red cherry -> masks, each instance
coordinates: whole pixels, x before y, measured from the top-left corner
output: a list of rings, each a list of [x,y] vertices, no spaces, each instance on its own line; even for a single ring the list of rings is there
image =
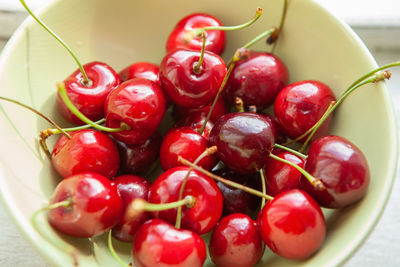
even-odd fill
[[[193,129],[194,131],[199,132],[206,119],[206,115],[204,115],[200,113],[192,113],[192,114],[181,120],[177,122],[174,126],[177,127],[187,126]],[[206,125],[203,131],[202,136],[206,138],[207,140],[209,139],[209,135],[214,125],[214,123],[210,121],[207,121]]]
[[[118,177],[113,180],[118,192],[121,196],[123,209],[121,219],[112,231],[113,236],[121,241],[132,242],[135,234],[138,229],[143,223],[151,218],[150,213],[146,212],[141,213],[137,218],[131,218],[127,217],[126,210],[133,200],[137,198],[148,200],[148,193],[151,186],[151,183],[141,177],[133,175],[123,175]]]
[[[122,121],[132,129],[118,132],[112,133],[113,137],[118,140],[130,144],[139,144],[144,142],[153,135],[163,118],[166,108],[165,99],[161,90],[160,86],[153,82],[145,79],[132,79],[123,83],[109,95],[105,104],[106,126],[112,128],[120,128]]]
[[[321,206],[329,208],[341,208],[349,205],[359,200],[366,194],[370,180],[370,173],[368,163],[365,157],[358,147],[343,137],[335,136],[327,136],[319,139],[311,144],[305,166],[306,171],[321,180],[326,189],[321,191],[317,191],[308,183],[302,178],[301,183],[301,187],[312,196]]]
[[[301,173],[293,167],[269,157],[268,157],[266,161],[265,167],[266,193],[271,196],[275,196],[282,192],[287,190],[299,188],[300,186]],[[291,162],[303,168],[305,161],[301,158],[287,151],[277,149],[273,149],[272,152],[275,155],[281,158]]]
[[[53,149],[51,158],[53,166],[62,177],[66,177],[83,172],[93,172],[98,173],[108,178],[114,177],[118,171],[120,162],[117,148],[111,139],[106,135],[100,132],[93,130],[81,130],[79,131],[70,132],[71,139],[69,139],[63,135],[60,136]]]
[[[210,134],[210,142],[212,146],[217,146],[217,157],[233,170],[241,174],[249,174],[254,173],[264,166],[266,157],[268,156],[275,142],[271,125],[269,121],[259,114],[243,112],[241,113],[230,113],[223,116],[217,121]]]
[[[258,220],[260,233],[262,238],[266,244],[272,251],[281,256],[289,259],[296,260],[306,259],[318,250],[324,241],[326,232],[326,223],[319,205],[306,193],[297,189],[287,191],[283,192],[275,197],[272,201],[267,202]]]
[[[269,121],[272,127],[273,134],[275,138],[276,142],[276,143],[281,144],[286,142],[287,138],[286,136],[281,129],[281,127],[279,123],[276,118],[276,117],[263,113],[260,113],[263,117]]]
[[[177,128],[172,128],[166,135],[163,140],[160,150],[160,163],[163,169],[166,170],[177,166],[181,166],[182,164],[178,162],[178,156],[181,156],[186,159],[192,162],[196,160],[208,147],[208,140],[190,127],[181,127]],[[198,165],[208,170],[212,169],[216,165],[217,161],[213,155],[208,155],[201,160]]]
[[[259,261],[263,254],[264,250],[264,246],[255,223],[251,218],[246,215],[238,213],[235,213],[223,218],[215,227],[210,240],[209,247],[210,255],[213,262],[219,267],[252,267]]]
[[[59,202],[69,200],[71,201],[71,205],[67,207],[60,207],[49,210],[48,215],[49,223],[56,229],[65,234],[77,237],[87,238],[99,235],[111,228],[118,222],[121,216],[122,208],[122,201],[116,189],[107,178],[99,174],[89,172],[85,172],[68,177],[60,182],[57,186],[50,200],[50,205]]]
[[[183,228],[191,230],[200,235],[208,232],[213,228],[220,218],[223,206],[223,197],[215,182],[210,178],[194,170],[190,174],[185,187],[183,198],[188,195],[193,196],[196,200],[194,207],[190,208],[183,207],[182,212],[182,224]],[[190,167],[180,166],[166,171],[157,178],[150,190],[149,197],[149,202],[154,203],[166,203],[178,201],[180,188],[184,179]],[[171,223],[176,223],[177,208],[157,212],[153,212],[153,216],[157,218],[163,219]]]
[[[83,66],[84,69],[87,75],[90,80],[90,84],[88,85],[83,84],[83,75],[79,69],[69,76],[64,81],[68,96],[72,102],[78,109],[80,111],[91,120],[96,121],[104,117],[104,104],[106,99],[110,92],[116,88],[120,84],[120,80],[116,72],[111,67],[104,63],[98,62],[92,62]],[[79,118],[74,115],[64,103],[59,94],[57,94],[57,107],[62,116],[70,122],[81,125],[83,122]]]
[[[178,49],[172,51],[165,56],[160,65],[160,78],[161,84],[164,89],[173,102],[184,107],[197,108],[203,107],[211,103],[215,97],[221,85],[227,70],[225,62],[216,54],[205,51],[199,74],[195,72],[193,67],[197,64],[201,54],[200,51],[195,51],[182,49]]]
[[[177,229],[171,225],[159,219],[153,219],[143,224],[138,230],[133,242],[132,251],[134,266],[141,267],[151,266],[152,267],[162,267],[166,266],[171,267],[182,267],[186,266],[195,267],[199,267],[203,266],[206,256],[206,247],[202,238],[197,234],[187,230]]]
[[[234,105],[236,97],[240,97],[243,101],[245,106],[256,105],[259,109],[263,109],[272,104],[278,94],[287,84],[289,80],[288,70],[283,62],[276,56],[272,54],[264,52],[259,52],[251,51],[248,58],[240,60],[235,64],[224,91],[229,103]]]
[[[119,73],[119,77],[121,81],[122,82],[126,81],[130,79],[139,78],[150,80],[160,85],[159,76],[159,67],[158,65],[147,62],[138,62],[130,65],[124,69]]]
[[[153,135],[142,144],[134,145],[128,145],[124,143],[114,139],[118,149],[121,163],[120,168],[120,174],[142,174],[147,172],[156,161],[159,155],[159,151],[162,140],[161,134],[157,130]]]
[[[274,113],[282,129],[286,135],[293,139],[297,138],[313,126],[323,115],[333,100],[335,102],[335,97],[331,89],[326,85],[321,82],[308,80],[309,81],[300,81],[292,84],[284,88],[278,95],[274,104]],[[317,138],[328,134],[330,127],[330,117],[325,121],[321,126],[311,140],[316,140]]]
[[[201,51],[202,45],[202,38],[198,36],[193,35],[193,30],[200,29],[209,26],[223,26],[221,22],[216,18],[208,14],[200,13],[196,13],[187,16],[180,20],[175,27],[169,36],[166,45],[167,53],[177,48],[185,48],[198,51]],[[225,46],[225,32],[218,30],[207,30],[206,33],[207,38],[206,41],[205,50],[212,52],[216,54],[222,54]]]

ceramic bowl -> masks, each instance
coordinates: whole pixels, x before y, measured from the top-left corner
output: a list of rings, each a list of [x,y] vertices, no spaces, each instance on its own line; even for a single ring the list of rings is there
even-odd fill
[[[102,0],[70,0],[52,2],[38,12],[41,18],[70,45],[83,62],[97,60],[106,62],[118,71],[136,61],[147,61],[159,63],[165,53],[165,44],[168,34],[179,19],[192,12],[205,12],[215,15],[226,25],[239,24],[251,18],[258,6],[263,7],[264,13],[260,20],[249,28],[227,34],[227,46],[223,58],[228,59],[236,49],[261,32],[279,23],[283,1],[261,0],[242,1],[222,0],[183,1],[179,0],[160,1],[154,0],[141,1],[121,0],[114,1]],[[379,218],[389,197],[394,179],[397,155],[396,131],[394,115],[389,93],[384,83],[365,86],[346,100],[335,114],[332,133],[343,136],[355,143],[366,155],[371,169],[371,183],[366,197],[353,206],[341,210],[325,211],[328,231],[324,244],[315,255],[302,262],[289,261],[274,255],[268,249],[258,266],[286,266],[295,265],[318,266],[336,266],[351,256],[371,231]],[[71,238],[54,232],[47,223],[44,216],[39,216],[40,234],[31,226],[30,216],[48,201],[49,196],[60,179],[43,153],[39,149],[37,136],[40,130],[48,128],[48,124],[28,111],[9,103],[1,103],[0,120],[0,184],[1,198],[19,229],[44,258],[56,266],[69,266],[74,264],[65,249],[65,242],[78,248],[80,252],[78,259],[80,266],[117,266],[105,246],[104,237],[93,238],[94,244],[88,240]],[[288,65],[291,82],[307,79],[317,79],[329,85],[338,97],[356,78],[376,67],[375,61],[365,46],[349,27],[312,0],[297,0],[290,2],[284,29],[275,52]],[[15,33],[3,51],[0,61],[0,94],[20,101],[38,109],[63,125],[68,125],[60,117],[55,108],[56,82],[61,81],[77,68],[69,54],[29,17]],[[130,262],[130,244],[123,244],[115,241],[116,248],[126,262]],[[253,48],[266,51],[271,49],[262,41]]]

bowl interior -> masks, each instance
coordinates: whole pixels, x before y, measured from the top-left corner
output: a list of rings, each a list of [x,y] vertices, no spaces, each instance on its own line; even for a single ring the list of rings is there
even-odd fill
[[[106,62],[118,71],[136,61],[147,61],[159,63],[165,53],[165,44],[168,34],[179,19],[192,12],[205,12],[215,15],[226,25],[239,24],[251,18],[259,5],[264,8],[264,16],[250,28],[227,34],[227,47],[223,58],[228,59],[236,49],[263,31],[279,23],[283,1],[271,1],[253,0],[249,1],[209,0],[184,2],[177,0],[163,1],[151,0],[143,1],[72,0],[53,2],[40,12],[41,18],[70,45],[84,63],[95,60]],[[397,147],[395,121],[388,91],[383,83],[365,86],[346,100],[335,114],[332,132],[345,137],[357,145],[365,154],[370,164],[372,180],[367,196],[357,204],[345,209],[334,211],[325,211],[328,227],[327,239],[320,251],[306,261],[291,262],[273,254],[267,250],[259,266],[276,265],[336,265],[345,260],[364,240],[377,221],[389,196],[395,173]],[[71,245],[78,247],[80,251],[78,259],[81,266],[113,266],[117,264],[111,257],[105,245],[105,237],[94,238],[92,244],[89,240],[70,238],[56,233],[47,224],[44,216],[38,218],[41,234],[37,233],[28,220],[32,213],[45,204],[55,186],[60,180],[45,155],[40,151],[37,138],[40,130],[50,127],[44,121],[29,112],[11,104],[1,103],[0,124],[2,131],[0,141],[0,189],[3,200],[16,224],[43,256],[56,265],[73,264],[67,248]],[[288,65],[291,82],[308,79],[317,79],[329,85],[338,96],[356,79],[376,66],[375,61],[362,43],[349,28],[313,1],[298,0],[290,2],[284,29],[277,45],[276,54]],[[64,49],[38,25],[28,18],[20,27],[4,50],[0,62],[0,95],[9,97],[35,107],[62,125],[69,126],[55,111],[55,83],[62,80],[76,68],[72,59]],[[126,262],[130,262],[130,245],[115,241],[115,246]],[[270,51],[263,41],[253,47],[257,50]]]

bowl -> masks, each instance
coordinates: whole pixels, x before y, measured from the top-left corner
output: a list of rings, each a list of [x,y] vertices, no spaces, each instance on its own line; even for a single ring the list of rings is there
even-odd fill
[[[283,1],[253,1],[208,0],[187,2],[176,0],[164,1],[150,0],[144,1],[70,0],[66,1],[53,1],[38,12],[41,18],[70,45],[83,62],[97,60],[106,62],[118,71],[136,61],[147,61],[159,63],[165,53],[165,44],[168,34],[179,19],[192,12],[205,12],[215,15],[226,25],[234,25],[250,19],[258,6],[263,7],[264,13],[260,20],[248,29],[227,33],[227,46],[223,56],[226,60],[236,49],[261,32],[279,23]],[[304,261],[289,261],[272,254],[268,249],[258,266],[285,266],[296,265],[319,266],[335,266],[342,263],[355,252],[372,230],[382,213],[391,191],[396,167],[397,151],[396,124],[390,96],[384,82],[364,86],[346,100],[335,113],[332,133],[345,137],[353,142],[365,153],[371,169],[371,182],[367,195],[356,204],[342,210],[325,210],[328,232],[324,244],[316,254]],[[0,184],[1,198],[10,215],[25,237],[48,261],[57,266],[72,266],[73,262],[65,247],[71,245],[81,250],[78,259],[81,266],[117,266],[107,249],[104,235],[91,240],[71,238],[55,232],[48,224],[43,214],[37,218],[40,232],[36,231],[30,222],[31,215],[48,201],[52,191],[60,179],[43,153],[39,150],[38,137],[40,130],[48,128],[48,124],[28,111],[9,103],[1,103],[0,122],[1,133],[0,144]],[[375,60],[362,42],[348,26],[312,0],[290,1],[285,25],[275,52],[288,66],[291,82],[308,79],[317,79],[329,85],[338,97],[355,79],[377,66]],[[28,17],[18,29],[5,47],[0,60],[0,95],[15,99],[38,109],[63,125],[68,125],[55,110],[55,85],[77,68],[69,54],[32,19]],[[125,262],[130,262],[130,245],[115,241],[115,247]],[[261,41],[253,49],[267,51],[271,48]],[[206,266],[213,266],[208,259]]]

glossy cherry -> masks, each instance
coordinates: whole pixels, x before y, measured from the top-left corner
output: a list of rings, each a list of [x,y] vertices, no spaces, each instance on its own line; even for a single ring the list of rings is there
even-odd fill
[[[201,51],[196,51],[184,49],[178,49],[170,52],[164,57],[160,65],[160,79],[162,87],[174,103],[181,106],[192,108],[200,108],[210,104],[214,99],[221,85],[227,70],[225,62],[216,54],[205,51],[200,71],[196,74],[194,67],[200,59]]]
[[[208,14],[202,13],[196,13],[187,16],[180,20],[170,34],[167,41],[166,45],[167,53],[177,48],[184,48],[193,50],[200,51],[202,47],[202,37],[194,35],[193,30],[200,29],[209,26],[222,26],[222,23],[216,18]],[[207,38],[206,41],[205,50],[212,52],[216,54],[222,54],[225,46],[225,32],[218,30],[207,30],[206,33]]]
[[[196,199],[195,205],[191,208],[182,207],[182,227],[191,230],[200,235],[208,232],[213,228],[220,218],[223,206],[223,197],[217,185],[211,178],[193,170],[190,174],[184,190],[183,197],[190,195]],[[154,203],[166,203],[178,201],[180,188],[184,179],[190,167],[180,166],[166,171],[157,178],[150,190],[149,197],[149,202]],[[152,213],[154,217],[166,220],[171,223],[176,223],[177,208]]]
[[[229,103],[234,104],[235,97],[239,97],[243,100],[245,107],[252,105],[256,105],[259,109],[263,109],[272,104],[280,91],[288,84],[289,78],[288,70],[283,62],[276,56],[271,53],[250,51],[248,58],[239,60],[232,71],[225,88],[225,95]]]
[[[160,85],[159,76],[159,66],[155,64],[147,62],[137,62],[130,65],[124,69],[119,73],[119,77],[121,81],[122,82],[126,81],[130,79],[139,78],[150,80]]]
[[[154,267],[162,267],[166,266],[173,267],[183,267],[187,266],[194,267],[202,267],[206,258],[206,247],[202,238],[194,232],[187,230],[177,229],[166,222],[159,219],[153,219],[143,224],[138,230],[133,242],[132,251],[134,266],[141,267],[145,267],[149,266]]]
[[[175,123],[174,127],[178,127],[187,126],[193,129],[194,131],[199,132],[206,120],[206,115],[205,115],[201,113],[192,113],[192,114]],[[209,135],[211,131],[214,126],[214,123],[208,120],[201,135],[205,137],[208,141]]]
[[[259,234],[256,224],[249,216],[239,213],[235,213],[223,218],[215,227],[210,240],[209,247],[210,255],[213,262],[219,267],[252,267],[259,261],[263,254],[264,250],[264,245],[260,235]]]
[[[96,121],[104,117],[104,104],[107,97],[120,83],[120,80],[117,73],[112,68],[106,64],[101,62],[91,62],[83,66],[90,81],[88,85],[83,83],[83,76],[80,70],[77,70],[64,80],[64,82],[68,96],[74,105],[86,116],[91,120]],[[58,110],[64,118],[73,123],[81,125],[83,122],[71,112],[62,100],[59,94],[57,96],[57,106]]]
[[[269,157],[268,156],[264,169],[265,169],[266,193],[271,196],[275,196],[284,191],[292,189],[300,188],[301,173],[293,167]],[[272,152],[275,155],[281,158],[291,162],[303,168],[305,160],[287,151],[282,150],[278,149],[273,149]]]
[[[308,158],[304,168],[312,175],[320,179],[327,189],[322,191],[317,191],[308,183],[302,178],[301,183],[301,187],[311,195],[321,206],[329,208],[341,208],[349,205],[359,200],[366,194],[370,180],[370,172],[367,160],[358,147],[343,137],[335,136],[327,136],[319,139],[312,143],[309,150]]]
[[[283,192],[278,195],[271,201],[267,202],[260,215],[257,221],[259,224],[259,230],[262,238],[266,244],[272,251],[281,256],[289,259],[296,260],[306,259],[317,251],[321,246],[325,238],[326,232],[326,223],[324,217],[320,208],[313,198],[303,191],[296,189]]]
[[[137,198],[148,200],[148,193],[151,186],[150,182],[141,177],[133,175],[123,175],[117,177],[112,181],[121,197],[122,201],[122,205],[123,209],[121,218],[117,225],[113,228],[112,233],[114,237],[121,241],[132,242],[135,234],[138,229],[143,223],[151,218],[150,213],[146,212],[141,213],[137,218],[131,218],[128,216],[126,211],[131,202]]]
[[[151,137],[141,144],[133,145],[129,145],[124,143],[117,140],[114,140],[117,146],[119,152],[120,160],[120,168],[119,173],[124,174],[142,174],[147,172],[157,160],[162,140],[161,134],[157,130]]]
[[[153,82],[145,79],[137,79],[127,80],[123,83],[109,95],[105,104],[106,126],[112,128],[120,128],[122,122],[128,125],[131,129],[118,132],[112,133],[113,137],[118,140],[130,144],[139,144],[144,142],[154,134],[162,120],[165,113],[166,107],[165,98],[161,90],[160,86]]]
[[[99,235],[111,228],[118,222],[121,216],[122,208],[122,201],[116,189],[107,178],[99,174],[89,172],[85,172],[68,177],[61,181],[57,186],[50,200],[50,205],[56,203],[68,200],[72,203],[66,207],[60,207],[49,210],[48,215],[49,223],[56,229],[65,234],[77,237],[87,238]]]
[[[275,142],[272,127],[269,121],[259,114],[243,112],[241,113],[230,113],[223,116],[217,121],[210,134],[210,144],[217,147],[217,157],[222,161],[230,168],[235,171],[242,174],[249,174],[254,173],[264,166],[266,157],[268,156]]]
[[[70,132],[71,139],[69,139],[62,134],[54,146],[51,156],[52,164],[59,174],[64,178],[76,174],[83,172],[93,172],[98,173],[110,179],[114,177],[118,171],[120,162],[117,148],[112,140],[106,135],[99,131],[87,129],[78,131]]]
[[[313,126],[324,114],[332,101],[335,101],[335,97],[331,89],[326,85],[318,81],[308,80],[306,81],[300,81],[289,85],[280,92],[277,97],[274,104],[274,113],[282,129],[286,135],[293,139],[297,138]],[[330,129],[330,121],[331,117],[330,116],[321,126],[311,140],[315,140],[319,137],[327,135]]]
[[[266,119],[269,121],[272,127],[272,128],[276,143],[281,144],[287,141],[287,137],[286,136],[283,132],[280,127],[281,127],[277,120],[275,116],[272,116],[262,112],[260,114]]]

